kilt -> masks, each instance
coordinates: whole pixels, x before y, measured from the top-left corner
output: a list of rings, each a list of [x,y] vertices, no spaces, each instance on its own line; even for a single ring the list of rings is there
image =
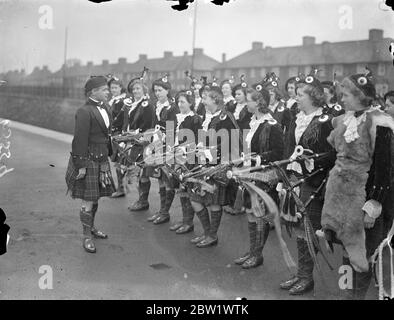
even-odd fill
[[[215,189],[214,193],[207,192],[203,195],[198,194],[188,189],[188,193],[190,200],[196,202],[200,203],[205,206],[216,205],[218,205],[223,206],[228,205],[228,195],[227,197],[228,189],[230,187],[217,184],[216,183],[217,188]]]
[[[97,202],[100,197],[110,196],[116,191],[113,185],[107,186],[104,188],[99,182],[100,176],[100,162],[90,160],[86,169],[86,174],[84,178],[79,180],[74,179],[78,176],[78,169],[74,167],[72,156],[70,156],[67,169],[65,178],[68,189],[73,199],[78,198],[86,201],[90,201]],[[109,167],[109,163],[108,159],[101,163]],[[108,173],[112,179],[111,170],[106,173]]]
[[[271,189],[269,189],[267,185],[264,183],[260,181],[257,181],[255,185],[264,191],[267,192],[270,197],[274,200],[277,205],[279,205],[279,200],[278,193],[275,188]],[[244,190],[243,195],[243,201],[245,208],[250,209],[251,209],[251,201],[249,192],[246,190]]]

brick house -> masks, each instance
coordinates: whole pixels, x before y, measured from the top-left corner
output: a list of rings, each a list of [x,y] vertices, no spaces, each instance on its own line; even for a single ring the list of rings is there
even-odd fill
[[[365,40],[338,42],[324,42],[317,44],[314,37],[308,36],[303,37],[301,46],[272,48],[268,46],[263,48],[263,42],[253,42],[250,50],[227,61],[223,59],[222,63],[215,68],[215,76],[221,79],[228,78],[234,75],[237,79],[240,75],[245,74],[247,82],[252,83],[258,82],[267,72],[274,72],[280,77],[282,86],[288,78],[299,73],[309,73],[312,67],[316,67],[321,70],[318,75],[321,80],[332,80],[335,71],[339,81],[343,76],[355,73],[363,73],[366,65],[371,69],[376,79],[376,87],[379,95],[383,95],[389,88],[394,89],[394,71],[393,62],[389,52],[389,45],[394,39],[383,37],[383,30],[371,29],[369,33],[369,38]]]

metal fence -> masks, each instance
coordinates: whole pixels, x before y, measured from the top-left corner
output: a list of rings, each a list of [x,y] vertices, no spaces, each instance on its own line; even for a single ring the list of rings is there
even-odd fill
[[[68,87],[52,86],[15,86],[5,85],[0,87],[0,93],[5,93],[15,95],[28,95],[48,97],[61,98],[65,98],[78,99],[82,100],[85,99],[84,92],[83,88]]]

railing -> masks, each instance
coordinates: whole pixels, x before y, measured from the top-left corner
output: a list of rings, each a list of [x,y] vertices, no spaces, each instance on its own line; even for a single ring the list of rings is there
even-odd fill
[[[56,86],[16,86],[4,85],[0,87],[0,93],[3,93],[15,95],[29,95],[46,97],[63,98],[79,99],[81,100],[85,99],[84,92],[83,88],[66,87]]]

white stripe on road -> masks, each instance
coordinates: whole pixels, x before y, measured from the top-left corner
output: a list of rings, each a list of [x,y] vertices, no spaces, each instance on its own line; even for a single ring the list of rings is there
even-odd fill
[[[60,132],[43,128],[19,122],[12,120],[10,120],[10,127],[13,128],[31,133],[54,139],[55,140],[63,142],[70,144],[72,141],[73,136],[69,134],[67,134]]]

